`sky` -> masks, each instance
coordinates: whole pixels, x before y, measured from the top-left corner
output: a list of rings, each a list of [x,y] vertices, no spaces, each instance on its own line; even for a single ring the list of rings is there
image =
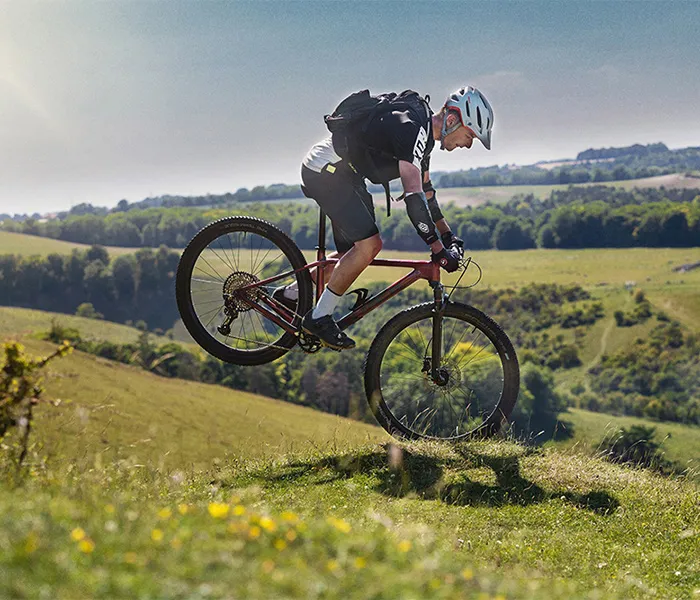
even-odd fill
[[[491,152],[476,143],[471,150],[433,151],[433,171],[571,158],[586,148],[662,142],[673,148],[700,145],[700,35],[700,2],[583,1],[527,2],[352,1],[76,0],[0,0],[0,213],[53,212],[84,202],[103,206],[165,194],[189,195],[218,194],[263,184],[299,182],[300,163],[310,146],[327,135],[323,119],[345,95],[365,87],[376,93],[410,88],[429,95],[436,112],[450,92],[468,83],[481,89],[496,113]]]

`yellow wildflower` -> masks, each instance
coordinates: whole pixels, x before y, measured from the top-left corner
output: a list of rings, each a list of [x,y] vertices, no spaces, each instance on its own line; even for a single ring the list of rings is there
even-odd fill
[[[37,550],[38,546],[38,536],[36,532],[32,531],[27,537],[24,550],[26,554],[31,554]]]
[[[169,519],[172,515],[172,510],[168,507],[166,507],[161,509],[158,513],[158,517],[161,519],[165,520]]]
[[[230,509],[230,505],[222,503],[210,503],[208,507],[208,511],[211,516],[215,518],[225,518],[228,514]]]
[[[339,569],[339,562],[333,559],[327,562],[326,565],[327,570],[333,572]]]
[[[299,521],[299,517],[294,513],[289,511],[285,511],[281,513],[281,518],[285,521],[291,523],[296,523]]]
[[[187,504],[182,503],[178,505],[178,512],[182,515],[184,515],[188,513],[189,508]]]
[[[275,563],[271,560],[267,560],[262,563],[262,568],[265,573],[270,573],[275,567]]]
[[[182,541],[178,538],[176,537],[171,540],[170,544],[173,549],[180,549],[182,546]]]
[[[104,511],[108,514],[114,514],[115,510],[115,508],[113,504],[107,504],[106,506],[105,504]]]
[[[356,558],[355,559],[354,564],[357,569],[361,569],[365,567],[367,563],[366,559],[363,557],[358,557]]]
[[[259,537],[261,533],[261,529],[257,526],[254,526],[249,529],[248,534],[249,538],[251,539],[255,539]]]
[[[403,553],[404,553],[408,552],[411,548],[412,547],[412,543],[408,540],[402,540],[397,546],[398,550]]]
[[[82,540],[86,535],[85,531],[82,528],[78,527],[74,529],[73,529],[70,535],[72,540],[77,541],[75,542]]]
[[[333,517],[329,517],[328,522],[334,527],[343,533],[347,533],[351,531],[351,527],[349,523],[348,523],[342,519],[338,519]]]
[[[293,542],[297,537],[297,533],[293,530],[288,530],[285,536],[286,538],[289,542]]]
[[[441,583],[439,579],[435,578],[433,578],[432,580],[431,578],[430,585],[431,589],[437,589],[440,587]]]
[[[473,573],[472,569],[468,568],[466,568],[461,572],[462,577],[466,580],[471,580],[473,577]]]
[[[79,548],[81,552],[88,554],[94,552],[95,545],[93,541],[88,538],[84,538],[79,543]]]
[[[287,543],[283,540],[281,539],[277,539],[274,543],[274,547],[279,551],[283,550],[287,547]]]
[[[160,542],[163,538],[164,535],[162,530],[157,528],[152,530],[151,535],[151,539],[155,542]]]
[[[233,514],[236,516],[241,516],[245,514],[246,510],[244,506],[240,505],[236,505],[233,510]]]
[[[276,531],[277,527],[275,523],[271,518],[267,517],[262,517],[259,522],[260,526],[267,531],[271,532]]]

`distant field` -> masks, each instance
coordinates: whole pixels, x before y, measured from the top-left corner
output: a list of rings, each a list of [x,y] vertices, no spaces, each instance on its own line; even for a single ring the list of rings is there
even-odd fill
[[[476,206],[487,202],[504,203],[508,201],[514,196],[520,194],[531,194],[540,199],[546,198],[555,190],[563,190],[568,188],[569,184],[550,185],[494,186],[452,188],[438,188],[438,199],[442,205],[453,202],[458,206]],[[631,180],[595,183],[577,184],[573,187],[589,187],[595,185],[604,185],[628,189],[649,187],[654,188],[664,187],[671,188],[700,188],[700,177],[687,177],[683,174],[678,173],[654,177]],[[383,193],[374,194],[375,204],[380,207],[385,205],[385,197]]]
[[[73,249],[86,250],[90,245],[72,243],[48,238],[2,231],[0,231],[0,254],[40,255],[44,256],[52,253],[67,254],[71,253]],[[117,255],[135,252],[137,248],[107,247],[110,255]]]
[[[574,438],[554,444],[561,447],[570,447],[574,445],[581,445],[587,448],[595,450],[602,439],[607,433],[623,427],[628,428],[634,425],[639,425],[655,427],[656,431],[654,441],[663,442],[662,449],[669,460],[675,461],[694,471],[696,479],[700,481],[700,427],[688,426],[677,423],[659,422],[633,417],[616,416],[577,409],[572,409],[560,415],[561,420],[573,424]]]
[[[63,326],[77,329],[84,339],[108,340],[117,343],[131,343],[137,340],[140,332],[135,328],[104,320],[91,319],[70,315],[23,308],[0,306],[0,338],[12,336],[18,338],[29,334],[49,331],[54,320]],[[154,336],[154,340],[161,341],[169,341],[168,339]]]

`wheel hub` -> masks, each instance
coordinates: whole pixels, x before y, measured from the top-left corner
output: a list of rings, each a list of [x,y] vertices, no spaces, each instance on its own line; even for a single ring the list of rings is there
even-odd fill
[[[425,376],[426,380],[432,385],[439,388],[445,388],[448,392],[461,384],[461,372],[458,366],[454,364],[445,364],[437,369],[437,376],[433,379],[432,372],[431,357],[425,357],[421,371]]]

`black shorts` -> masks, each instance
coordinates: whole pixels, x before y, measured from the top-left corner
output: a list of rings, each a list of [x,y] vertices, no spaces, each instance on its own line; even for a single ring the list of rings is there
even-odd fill
[[[376,222],[372,195],[368,192],[363,178],[351,170],[344,162],[336,165],[326,165],[320,174],[302,165],[301,174],[302,180],[308,196],[314,199],[331,220],[334,241],[337,250],[342,253],[350,250],[355,242],[371,237],[379,233]]]

